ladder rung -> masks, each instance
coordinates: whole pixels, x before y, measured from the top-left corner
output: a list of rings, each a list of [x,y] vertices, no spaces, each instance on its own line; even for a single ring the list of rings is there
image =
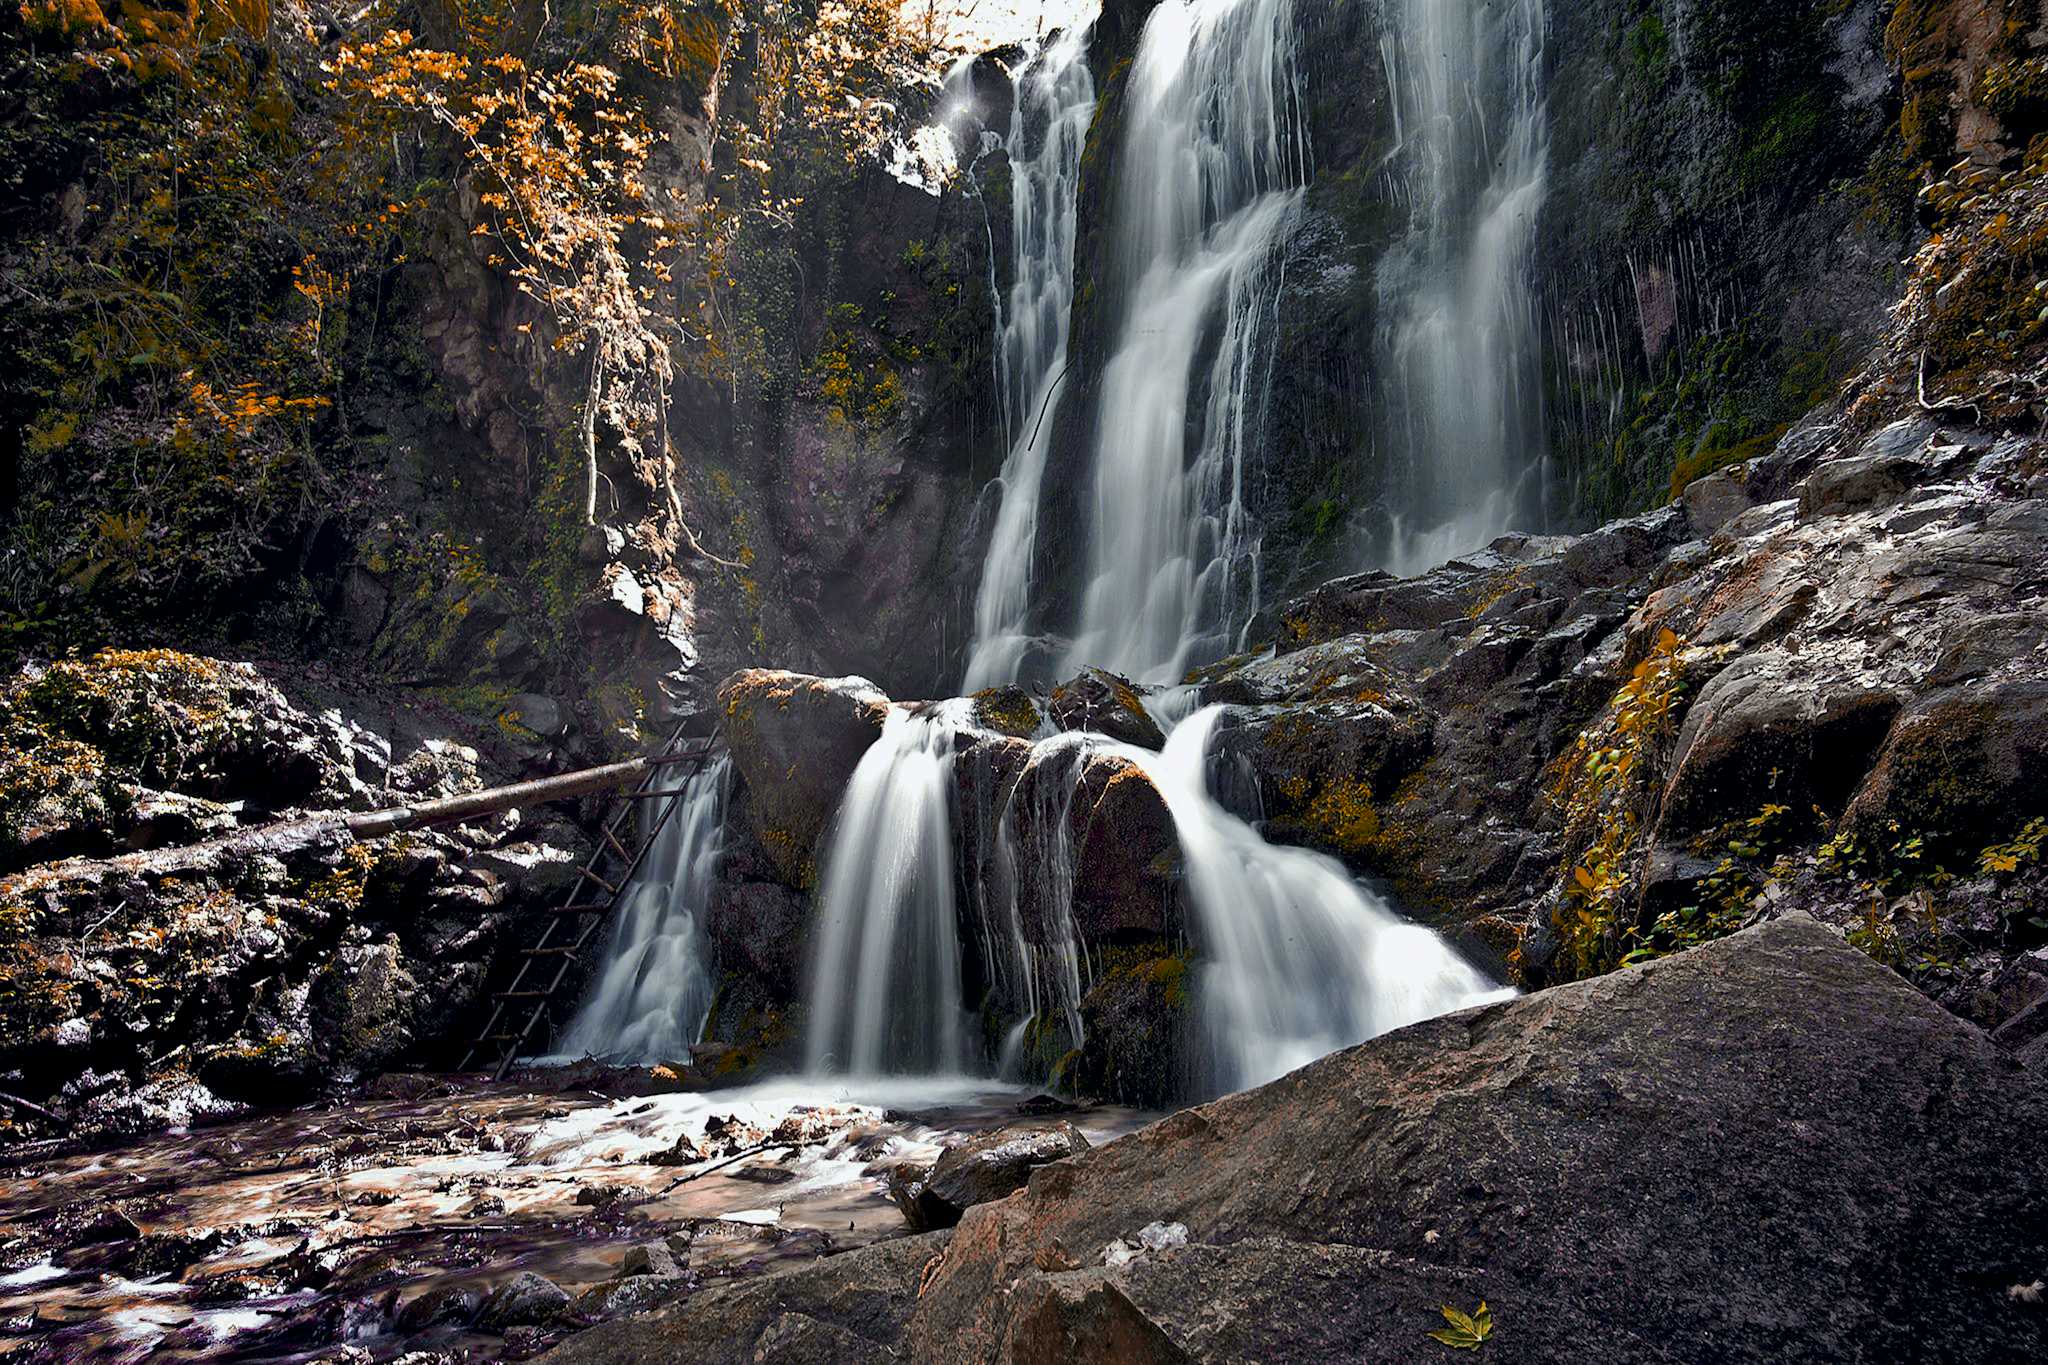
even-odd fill
[[[649,800],[672,799],[682,794],[681,789],[652,789],[621,794],[623,799],[630,800]]]
[[[616,896],[619,888],[587,868],[581,869],[579,874],[603,887],[609,892]]]
[[[523,950],[525,955],[532,957],[568,955],[572,955],[578,950],[573,946],[565,945],[563,946],[539,947]]]
[[[554,915],[579,915],[602,914],[611,909],[611,902],[576,902],[549,909],[547,913]]]
[[[636,856],[620,841],[610,828],[606,827],[601,832],[603,837],[625,862],[632,863]]]
[[[529,990],[527,991],[509,991],[495,993],[492,998],[499,1000],[538,999],[546,999],[550,992],[539,990]]]

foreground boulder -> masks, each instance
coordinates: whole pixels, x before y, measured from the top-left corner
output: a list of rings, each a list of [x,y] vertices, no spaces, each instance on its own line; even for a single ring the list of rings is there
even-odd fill
[[[1018,1124],[979,1133],[945,1151],[927,1173],[891,1182],[891,1192],[913,1231],[930,1231],[955,1226],[968,1208],[1001,1199],[1023,1188],[1035,1169],[1089,1151],[1090,1145],[1079,1129],[1065,1120],[1047,1123]]]
[[[2048,1088],[1973,1027],[1949,1015],[1811,919],[1797,915],[1638,969],[1421,1024],[1326,1058],[1263,1088],[1194,1109],[1036,1175],[1022,1195],[969,1210],[936,1259],[937,1237],[876,1247],[779,1281],[701,1296],[681,1313],[598,1329],[557,1352],[553,1360],[912,1359],[926,1361],[1434,1360],[1442,1307],[1491,1306],[1493,1358],[1523,1361],[2030,1360],[2048,1350],[2048,1312],[2008,1290],[2048,1276],[2048,1150],[2031,1139],[2048,1119]],[[800,1333],[816,1347],[800,1357],[770,1348]],[[841,1338],[857,1308],[860,1337]]]

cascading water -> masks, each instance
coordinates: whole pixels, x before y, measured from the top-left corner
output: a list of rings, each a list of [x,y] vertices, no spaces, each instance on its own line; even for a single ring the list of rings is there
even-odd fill
[[[1011,169],[1012,228],[1016,266],[1015,283],[998,303],[997,370],[1010,447],[1000,478],[1000,503],[977,596],[975,636],[963,685],[966,692],[1018,679],[1033,641],[1027,632],[1040,500],[1054,401],[1065,377],[1074,288],[1074,248],[1081,156],[1094,110],[1094,89],[1086,58],[1092,16],[1063,32],[1029,59],[1015,79],[1015,102],[1006,147]]]
[[[1548,123],[1542,78],[1545,0],[1385,0],[1383,46],[1400,142],[1389,161],[1410,219],[1404,239],[1381,261],[1379,354],[1392,525],[1374,557],[1398,572],[1415,572],[1480,545],[1538,514],[1545,450],[1540,341],[1530,266],[1547,185]]]
[[[962,1003],[954,847],[953,747],[961,716],[956,702],[916,712],[892,706],[880,736],[862,757],[843,796],[824,867],[807,995],[812,1006],[805,1062],[813,1074],[961,1073],[968,1062]]]
[[[702,926],[722,851],[730,762],[723,756],[679,786],[665,786],[679,803],[622,899],[606,951],[584,1002],[559,1039],[558,1052],[594,1055],[634,1062],[670,1062],[686,1058],[711,1006],[713,990]]]
[[[1253,827],[1226,810],[1209,791],[1207,749],[1224,709],[1210,706],[1176,727],[1162,755],[1121,750],[1151,773],[1173,814],[1186,866],[1187,890],[1206,960],[1197,992],[1216,1090],[1235,1091],[1271,1080],[1328,1053],[1410,1023],[1514,994],[1495,986],[1432,932],[1397,916],[1332,859],[1309,851],[1268,844]]]
[[[1292,0],[1165,0],[1148,17],[1127,81],[1112,263],[1123,288],[1115,351],[1099,381],[1090,576],[1067,666],[1099,665],[1144,680],[1178,682],[1189,663],[1228,652],[1256,606],[1258,540],[1244,505],[1245,456],[1262,420],[1285,243],[1298,217],[1308,158],[1301,126]]]
[[[956,750],[997,736],[973,733],[966,702],[893,710],[850,781],[827,853],[809,984],[808,1064],[814,1075],[960,1071],[985,1058],[969,1047],[960,926],[962,884],[976,895],[987,1003],[1010,1013],[1005,1069],[1050,1046],[1081,1047],[1087,966],[1074,920],[1073,798],[1087,763],[1107,754],[1143,769],[1163,793],[1182,847],[1212,1088],[1241,1089],[1394,1027],[1505,995],[1432,932],[1402,920],[1326,856],[1269,844],[1210,791],[1207,750],[1222,713],[1213,707],[1179,720],[1160,755],[1084,734],[1040,738],[989,834],[989,811],[974,808],[980,849],[956,856]],[[1151,12],[1126,81],[1110,272],[1115,348],[1097,383],[1090,580],[1064,667],[1104,666],[1145,681],[1178,684],[1188,666],[1234,649],[1258,602],[1258,537],[1245,508],[1246,455],[1262,429],[1285,256],[1308,179],[1291,0],[1165,0]],[[1542,40],[1542,0],[1388,0],[1388,72],[1396,87],[1412,230],[1381,272],[1390,437],[1405,463],[1404,519],[1450,544],[1515,514],[1514,472],[1541,450],[1527,262],[1543,181],[1545,125],[1536,83]],[[1062,379],[1073,288],[1074,205],[1082,144],[1093,112],[1083,31],[1052,43],[1023,68],[1010,136],[1019,273],[1001,312],[999,372],[1011,443],[980,599],[968,687],[1012,680],[1033,667],[1026,627],[1046,453],[1042,421]],[[1173,720],[1194,705],[1192,690],[1167,693]],[[963,883],[961,855],[979,870]]]

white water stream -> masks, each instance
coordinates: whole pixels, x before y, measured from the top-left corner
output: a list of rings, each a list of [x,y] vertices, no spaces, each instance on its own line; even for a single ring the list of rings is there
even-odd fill
[[[823,865],[807,993],[811,1011],[805,1063],[812,1074],[960,1074],[968,1063],[962,999],[955,869],[953,751],[961,703],[947,703],[917,714],[892,706],[880,736],[860,761],[847,787]]]
[[[1058,35],[1027,61],[1015,78],[1015,103],[1005,148],[1010,162],[1015,281],[998,303],[997,371],[1010,447],[999,481],[1000,503],[977,595],[974,640],[962,690],[968,692],[1018,679],[1033,641],[1028,628],[1041,492],[1056,401],[1066,378],[1068,337],[1074,297],[1074,250],[1081,157],[1095,106],[1095,91],[1086,60],[1092,17]]]
[[[1173,814],[1186,867],[1188,901],[1195,914],[1204,962],[1197,991],[1214,1089],[1227,1092],[1262,1084],[1335,1050],[1421,1020],[1515,994],[1492,983],[1430,930],[1399,917],[1333,859],[1307,850],[1271,845],[1248,823],[1227,811],[1210,791],[1208,749],[1224,709],[1209,706],[1175,728],[1162,755],[1123,750],[1153,776]]]
[[[1271,337],[1282,277],[1282,248],[1298,218],[1308,159],[1300,119],[1293,0],[1165,0],[1148,18],[1127,79],[1111,265],[1121,295],[1115,349],[1099,383],[1089,581],[1064,672],[1095,664],[1143,681],[1178,683],[1189,664],[1229,652],[1257,604],[1259,539],[1244,509],[1246,445],[1259,433],[1272,359]]]
[[[684,782],[664,776],[664,790],[680,790],[678,809],[671,815],[621,899],[603,960],[579,1010],[558,1039],[557,1051],[574,1057],[589,1054],[648,1064],[686,1059],[712,1004],[713,987],[703,926],[722,850],[731,761],[721,757]]]
[[[1545,448],[1540,337],[1531,263],[1548,180],[1548,119],[1543,83],[1545,0],[1385,0],[1382,46],[1400,142],[1389,162],[1409,217],[1404,239],[1381,261],[1379,365],[1393,524],[1375,557],[1398,572],[1413,573],[1480,546],[1538,513]]]

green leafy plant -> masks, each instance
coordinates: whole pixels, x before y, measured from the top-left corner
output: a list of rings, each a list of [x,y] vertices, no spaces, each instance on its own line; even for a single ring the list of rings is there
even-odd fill
[[[1428,1332],[1428,1336],[1453,1350],[1477,1350],[1491,1337],[1493,1322],[1489,1306],[1483,1300],[1473,1313],[1468,1314],[1448,1304],[1441,1305],[1441,1312],[1448,1326]]]

